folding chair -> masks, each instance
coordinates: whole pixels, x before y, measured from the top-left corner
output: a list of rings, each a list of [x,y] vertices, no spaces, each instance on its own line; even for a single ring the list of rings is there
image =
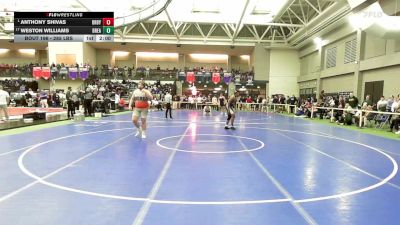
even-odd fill
[[[366,116],[366,120],[367,124],[366,122],[365,126],[372,127],[372,121],[374,121],[376,119],[377,115],[376,113],[370,113]]]
[[[381,114],[377,115],[376,119],[375,117],[376,128],[380,128],[382,129],[387,122],[388,124],[389,118],[390,116],[386,114]]]

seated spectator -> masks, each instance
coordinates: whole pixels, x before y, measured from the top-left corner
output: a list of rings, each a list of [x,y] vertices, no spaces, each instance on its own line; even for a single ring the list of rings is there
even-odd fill
[[[392,105],[391,108],[390,112],[394,112],[399,108],[400,104],[399,98],[397,96],[394,100]]]
[[[210,104],[209,106],[208,104],[204,106],[203,110],[203,114],[206,115],[211,115],[211,109]]]
[[[351,125],[352,123],[353,113],[354,115],[353,109],[348,102],[347,104],[346,102],[345,109],[343,112],[342,120],[340,121],[339,121],[341,125],[345,124],[346,125]]]
[[[384,111],[382,112],[386,111],[387,103],[387,101],[386,101],[384,96],[381,96],[380,100],[377,102],[377,110],[380,111]]]
[[[356,126],[360,126],[360,118],[362,114],[363,116],[364,121],[362,121],[361,127],[363,127],[366,123],[366,113],[364,113],[361,111],[362,110],[367,110],[368,106],[366,101],[364,101],[360,111],[359,109],[358,111],[357,109],[357,111],[353,117],[355,121]]]
[[[390,124],[390,128],[389,132],[391,132],[395,131],[395,132],[399,131],[400,117],[400,116],[396,115],[393,115],[392,120]],[[398,107],[395,112],[398,113],[400,113],[400,107]]]
[[[355,97],[353,93],[350,93],[347,103],[349,104],[351,108],[356,109],[358,106],[358,98],[356,96]]]
[[[389,112],[391,111],[392,106],[394,102],[394,96],[392,96],[394,95],[390,96],[388,100],[387,99],[386,111]]]
[[[307,117],[305,115],[305,110],[303,106],[300,106],[299,108],[298,106],[295,116],[303,117]]]
[[[156,99],[158,98],[154,98],[151,102],[152,105],[155,106],[156,109],[160,111],[163,111],[161,103]]]

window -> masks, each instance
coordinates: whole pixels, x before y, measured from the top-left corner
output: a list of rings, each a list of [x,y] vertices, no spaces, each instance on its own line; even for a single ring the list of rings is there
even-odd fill
[[[344,62],[345,64],[349,63],[354,62],[356,61],[357,45],[357,40],[355,39],[352,40],[345,43],[345,49]]]
[[[327,49],[326,54],[326,68],[331,68],[336,66],[336,59],[337,51],[337,47],[334,47],[330,49]]]

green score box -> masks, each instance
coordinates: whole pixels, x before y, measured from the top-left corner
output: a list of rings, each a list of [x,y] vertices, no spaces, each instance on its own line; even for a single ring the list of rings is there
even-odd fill
[[[103,33],[101,34],[114,34],[114,27],[112,26],[103,26]]]

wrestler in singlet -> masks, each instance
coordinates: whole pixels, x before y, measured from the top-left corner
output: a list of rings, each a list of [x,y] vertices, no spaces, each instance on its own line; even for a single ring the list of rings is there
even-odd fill
[[[140,134],[142,138],[146,138],[146,127],[147,129],[146,119],[148,114],[149,108],[149,102],[153,98],[151,94],[148,90],[144,89],[145,85],[143,81],[140,81],[137,89],[133,91],[132,96],[129,103],[129,109],[133,109],[132,120],[134,124],[137,129],[135,136],[140,136]],[[140,116],[141,120],[141,125],[140,127],[138,120]]]
[[[235,116],[236,103],[236,99],[239,95],[239,92],[236,91],[235,94],[230,97],[227,104],[227,111],[228,117],[226,122],[225,129],[230,129],[235,130],[234,124]],[[230,127],[229,125],[230,123]]]

